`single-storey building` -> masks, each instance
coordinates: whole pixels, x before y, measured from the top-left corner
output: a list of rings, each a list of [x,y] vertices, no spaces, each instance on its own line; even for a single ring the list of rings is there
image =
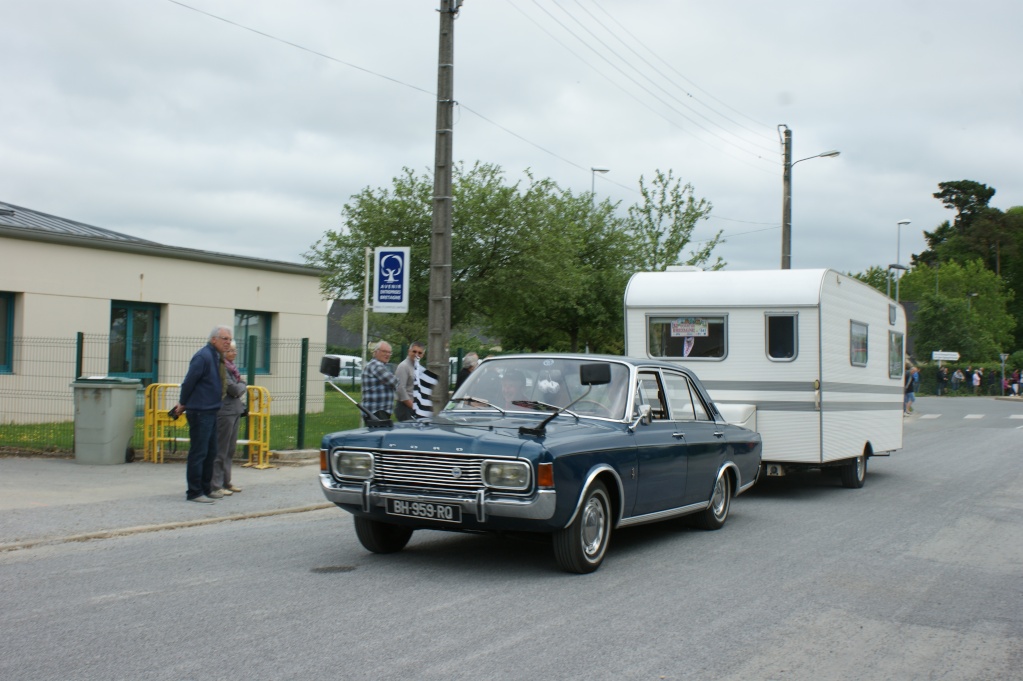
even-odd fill
[[[78,374],[139,378],[143,384],[181,382],[192,354],[208,339],[211,329],[218,325],[233,326],[239,349],[240,370],[255,373],[255,383],[269,389],[277,413],[295,413],[300,386],[302,339],[308,339],[307,379],[308,411],[322,411],[323,391],[318,365],[326,334],[326,304],[319,290],[320,270],[311,266],[164,245],[14,205],[0,202],[0,425],[72,418],[71,383]]]

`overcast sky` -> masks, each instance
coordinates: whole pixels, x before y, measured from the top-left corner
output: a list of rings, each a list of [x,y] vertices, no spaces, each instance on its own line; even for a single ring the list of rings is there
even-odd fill
[[[896,261],[899,219],[912,220],[901,232],[901,261],[926,248],[922,233],[953,217],[932,195],[941,181],[971,179],[996,188],[993,207],[1023,206],[1023,5],[1019,0],[963,2],[878,0],[837,1],[549,0],[466,0],[455,23],[455,161],[497,163],[514,182],[528,169],[578,193],[590,191],[594,166],[611,169],[595,178],[596,194],[630,205],[638,200],[637,179],[669,168],[715,206],[711,219],[699,224],[698,240],[723,229],[727,242],[716,251],[732,269],[776,269],[780,264],[782,192],[780,123],[793,130],[793,161],[837,148],[841,157],[808,159],[793,166],[792,267],[825,267],[854,272]],[[427,173],[433,166],[440,0],[0,0],[0,83],[0,200],[166,244],[294,262],[327,230],[341,228],[340,207],[364,187],[388,187],[404,166]]]

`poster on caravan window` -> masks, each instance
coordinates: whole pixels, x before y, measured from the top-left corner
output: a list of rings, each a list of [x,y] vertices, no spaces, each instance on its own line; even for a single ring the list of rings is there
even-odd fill
[[[372,307],[374,312],[387,313],[407,313],[409,305],[409,273],[410,247],[376,247],[374,253],[374,303]]]
[[[670,333],[672,337],[706,337],[709,335],[708,324],[706,320],[701,318],[687,317],[682,317],[672,320]]]

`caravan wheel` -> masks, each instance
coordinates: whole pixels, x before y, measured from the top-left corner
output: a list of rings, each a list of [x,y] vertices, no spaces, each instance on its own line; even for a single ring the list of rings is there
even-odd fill
[[[863,488],[867,469],[867,456],[863,454],[841,467],[841,479],[843,487],[853,489]]]

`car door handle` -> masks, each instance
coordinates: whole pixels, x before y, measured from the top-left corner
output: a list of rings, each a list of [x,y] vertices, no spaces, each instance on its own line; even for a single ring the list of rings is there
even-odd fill
[[[674,432],[673,434],[672,432],[672,437],[678,439],[684,439],[685,435],[684,432]]]
[[[724,437],[725,433],[722,431],[716,431],[712,434],[714,434],[714,436],[719,438]]]

